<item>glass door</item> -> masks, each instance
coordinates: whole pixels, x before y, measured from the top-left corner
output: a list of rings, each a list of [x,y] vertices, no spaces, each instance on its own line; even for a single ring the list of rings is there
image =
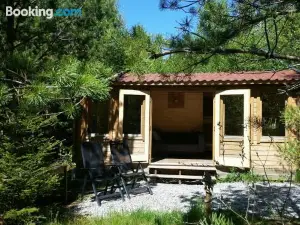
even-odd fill
[[[119,132],[118,132],[121,137],[126,137],[128,140],[129,147],[131,151],[132,161],[141,161],[148,162],[149,160],[150,136],[151,132],[150,117],[150,97],[149,92],[145,91],[135,90],[121,89],[119,95]]]
[[[237,89],[235,90],[228,90],[219,92],[215,95],[214,114],[214,146],[215,152],[214,157],[217,164],[226,166],[243,167],[250,167],[250,127],[249,123],[250,119],[250,89]]]

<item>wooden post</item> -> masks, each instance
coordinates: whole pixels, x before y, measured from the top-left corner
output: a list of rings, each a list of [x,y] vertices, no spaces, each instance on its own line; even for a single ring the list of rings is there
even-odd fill
[[[151,163],[152,159],[152,114],[153,110],[152,112],[153,107],[151,93],[150,95],[150,108],[149,123],[149,151],[148,162]]]
[[[182,183],[180,178],[178,181],[179,185],[180,184]],[[181,175],[182,174],[180,169],[179,171],[179,175]]]
[[[142,102],[141,107],[141,116],[140,120],[141,120],[140,128],[143,141],[145,141],[145,115],[146,117],[145,112],[145,103],[146,99],[145,98]]]
[[[254,121],[255,119],[254,104],[254,97],[251,97],[250,100],[250,117],[248,123],[249,121],[250,133],[250,143],[253,144],[254,142],[254,130],[255,125]]]
[[[119,108],[118,110],[119,103],[119,99],[118,91],[115,91],[111,93],[111,97],[112,97],[110,102],[109,119],[109,137],[112,141],[113,140],[116,138],[117,138],[118,132],[117,134],[118,128],[118,114]]]
[[[216,130],[215,123],[216,109],[215,96],[214,94],[213,101],[213,122],[212,127],[213,125],[212,130],[212,158],[214,162],[214,166],[215,165],[215,161],[216,163],[215,158],[215,128]]]
[[[297,138],[296,132],[297,134],[296,130],[286,128],[286,136],[289,138]],[[287,106],[293,106],[293,107],[297,106],[296,99],[292,97],[288,97],[287,104]]]
[[[212,210],[212,193],[213,185],[214,185],[212,180],[211,175],[209,172],[205,172],[204,175],[203,181],[205,185],[204,187],[205,191],[206,192],[204,201],[205,205],[205,211],[207,218],[209,218],[211,214]]]
[[[82,163],[82,158],[80,151],[81,142],[85,140],[87,133],[88,113],[88,106],[87,99],[83,99],[80,104],[82,108],[81,115],[80,117],[75,119],[73,126],[74,130],[74,138],[73,155],[73,159],[71,159],[75,162],[77,166],[81,167]]]
[[[262,101],[260,97],[257,97],[256,100],[256,116],[260,121],[262,123]],[[262,135],[262,125],[263,124],[261,124],[256,131],[257,131],[256,134],[257,144],[260,144],[261,139]]]

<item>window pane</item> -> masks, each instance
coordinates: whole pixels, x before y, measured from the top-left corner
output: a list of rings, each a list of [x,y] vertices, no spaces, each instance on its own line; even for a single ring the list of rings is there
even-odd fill
[[[244,120],[244,96],[242,95],[223,95],[225,96],[221,96],[221,104],[224,104],[224,107],[223,112],[225,112],[225,135],[228,135],[243,136]],[[222,105],[221,108],[222,110]]]
[[[287,98],[283,95],[279,95],[275,93],[264,93],[261,95],[262,103],[262,135],[265,136],[285,136],[285,127],[283,122],[281,118],[281,112],[284,110],[285,106],[285,98]]]
[[[123,133],[126,134],[141,134],[141,126],[142,106],[145,99],[145,96],[133,95],[125,95],[124,98],[124,110]]]
[[[99,102],[95,101],[91,101],[90,107],[89,108],[91,111],[89,115],[90,115],[89,124],[89,132],[93,133],[104,134],[108,133],[108,119],[109,105],[109,101],[105,101]]]

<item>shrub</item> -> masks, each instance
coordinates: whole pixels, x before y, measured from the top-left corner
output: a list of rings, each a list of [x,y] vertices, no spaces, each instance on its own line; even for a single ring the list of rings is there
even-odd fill
[[[51,134],[52,130],[48,125],[44,128],[40,128],[36,125],[42,121],[29,121],[27,116],[20,115],[15,114],[12,118],[10,122],[6,122],[3,134],[0,138],[1,145],[0,146],[0,214],[4,214],[4,219],[6,223],[18,224],[22,224],[29,221],[29,217],[33,216],[32,220],[38,219],[34,215],[38,213],[37,207],[43,206],[47,203],[46,199],[55,193],[59,190],[61,177],[57,174],[55,170],[61,163],[59,160],[59,152],[61,148],[61,141],[54,138]],[[53,124],[51,120],[47,121],[41,117],[45,126],[46,123]]]
[[[248,183],[262,181],[264,180],[264,177],[262,175],[254,174],[254,173],[250,171],[244,172],[239,172],[235,169],[234,168],[223,178],[219,178],[218,182],[244,182]]]
[[[282,115],[282,119],[283,119],[286,125],[286,127],[290,135],[289,139],[282,145],[278,146],[279,153],[283,159],[291,165],[292,169],[296,169],[295,180],[298,181],[300,180],[299,170],[300,168],[300,105],[296,106],[287,106],[285,110]]]
[[[37,214],[39,211],[39,209],[37,208],[24,208],[20,210],[13,209],[8,211],[4,214],[4,220],[5,220],[7,225],[12,224],[12,225],[21,224],[29,224],[30,222],[37,221],[39,217]]]

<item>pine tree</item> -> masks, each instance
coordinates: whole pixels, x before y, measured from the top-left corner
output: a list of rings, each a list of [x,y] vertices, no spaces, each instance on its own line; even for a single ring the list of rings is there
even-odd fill
[[[8,223],[14,224],[27,222],[33,219],[32,215],[38,214],[38,209],[43,201],[59,189],[61,178],[55,170],[60,166],[71,162],[72,154],[72,130],[74,118],[80,114],[82,99],[87,98],[102,100],[108,97],[110,88],[110,77],[124,67],[122,62],[107,54],[115,41],[112,37],[121,38],[124,31],[114,0],[80,1],[73,0],[67,1],[39,1],[37,5],[40,8],[82,8],[83,15],[79,17],[56,17],[49,19],[42,17],[23,17],[5,16],[5,7],[10,5],[14,7],[27,8],[36,2],[28,0],[16,2],[11,0],[7,0],[0,3],[0,134],[0,213]],[[123,52],[123,48],[114,48],[116,54]]]

